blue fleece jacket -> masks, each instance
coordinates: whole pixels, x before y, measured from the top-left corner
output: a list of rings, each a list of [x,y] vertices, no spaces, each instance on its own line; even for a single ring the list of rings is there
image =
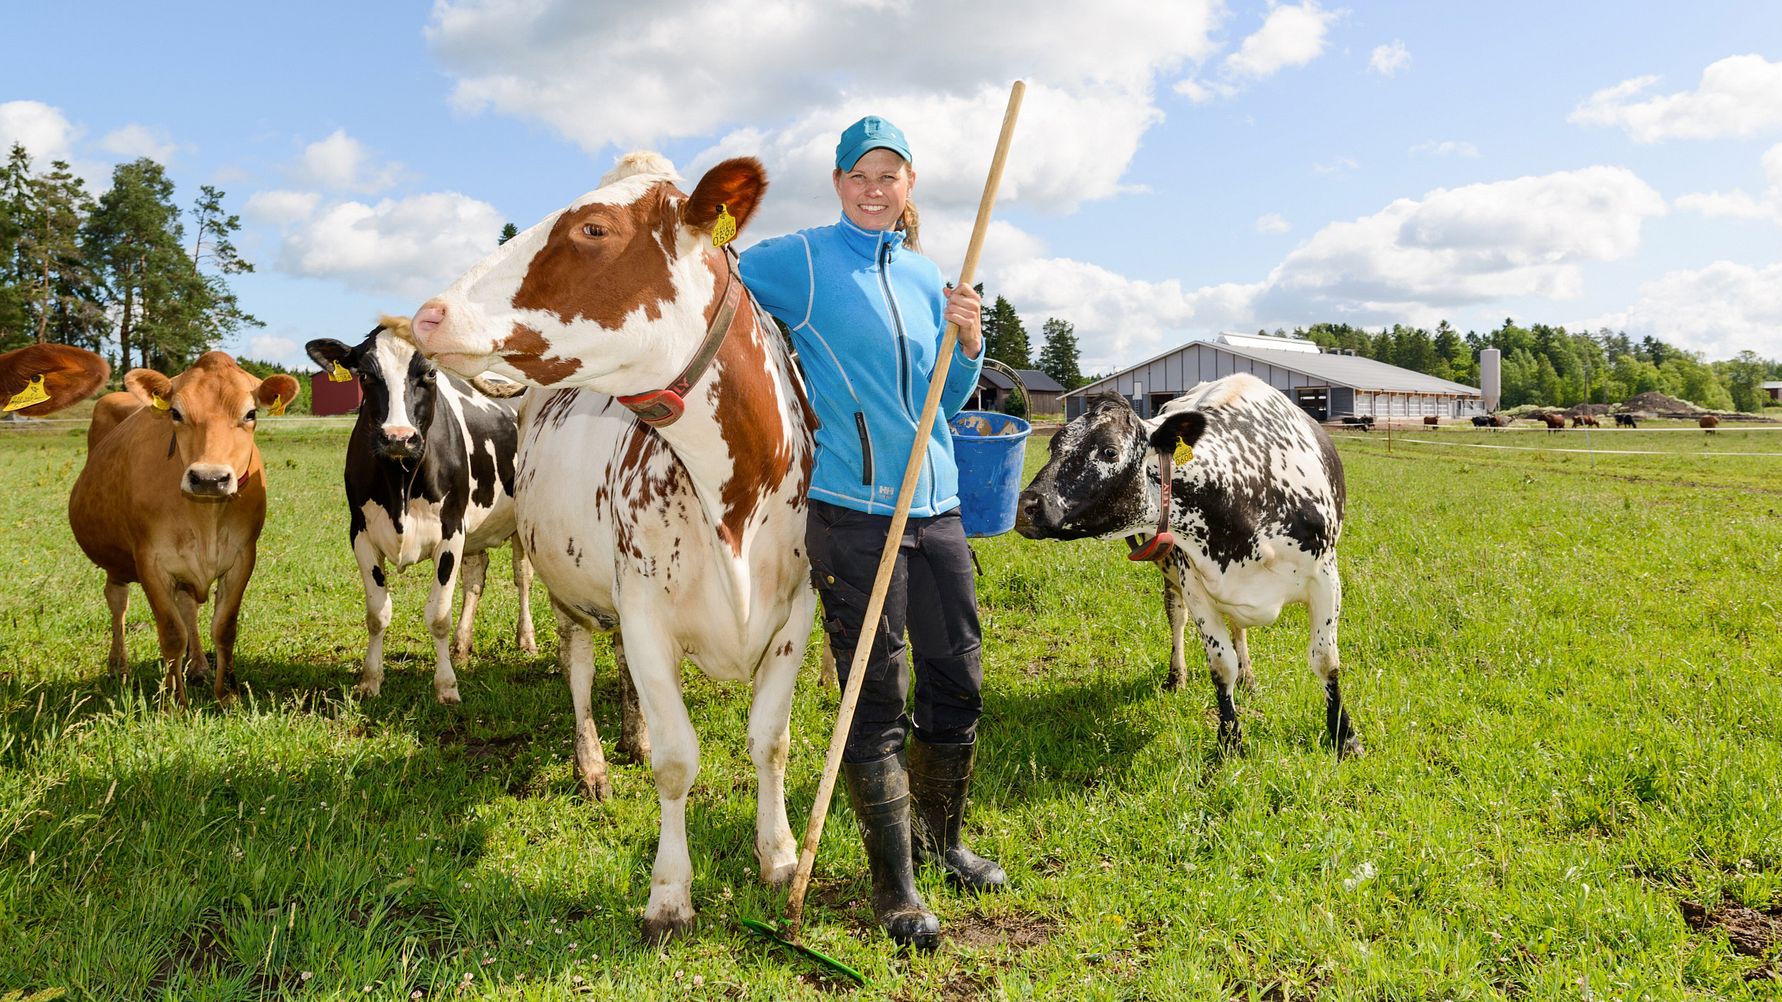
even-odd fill
[[[903,232],[864,230],[843,217],[837,223],[762,241],[740,255],[740,275],[756,301],[790,328],[820,424],[810,497],[861,512],[890,515],[894,508],[944,329],[944,280],[935,262],[903,247]],[[910,517],[930,517],[958,507],[958,475],[946,419],[960,410],[975,386],[983,363],[955,348],[921,475],[912,499]]]

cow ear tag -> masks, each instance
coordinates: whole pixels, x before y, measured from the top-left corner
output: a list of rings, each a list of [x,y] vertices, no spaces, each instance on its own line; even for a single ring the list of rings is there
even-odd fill
[[[1179,441],[1173,455],[1173,462],[1178,465],[1186,464],[1192,461],[1193,457],[1192,447],[1188,443]]]
[[[40,374],[32,377],[30,381],[26,387],[11,397],[2,409],[6,412],[18,410],[51,399],[44,385],[45,377]]]
[[[722,247],[735,238],[738,228],[736,219],[728,212],[727,203],[721,203],[719,214],[713,225],[712,234],[713,247]]]
[[[155,394],[152,398],[152,406],[157,410],[164,412],[170,410],[170,401],[165,397],[159,394]]]
[[[352,379],[351,373],[347,370],[336,360],[326,377],[332,382],[346,382]]]
[[[280,398],[273,403],[270,409],[270,413],[274,416],[282,416],[289,402],[290,401]]]

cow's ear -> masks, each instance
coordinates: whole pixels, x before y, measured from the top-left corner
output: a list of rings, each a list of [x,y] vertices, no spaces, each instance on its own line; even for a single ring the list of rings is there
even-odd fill
[[[344,363],[352,350],[338,340],[325,338],[308,341],[305,347],[307,355],[325,372],[332,372],[335,363]]]
[[[31,345],[0,355],[0,410],[11,411],[34,417],[49,414],[88,396],[101,386],[109,374],[109,366],[101,356],[87,350],[59,344],[48,343]]]
[[[255,392],[255,399],[259,404],[273,409],[275,413],[282,412],[285,406],[298,395],[299,387],[296,379],[288,374],[278,373],[268,377],[260,383]]]
[[[1206,419],[1203,413],[1194,411],[1171,414],[1161,422],[1150,437],[1150,447],[1156,452],[1174,452],[1179,444],[1192,447],[1203,434],[1206,426]]]
[[[171,379],[156,371],[144,368],[131,369],[124,378],[124,387],[143,404],[165,411],[171,392]]]
[[[745,225],[756,209],[767,187],[765,169],[759,161],[751,157],[724,160],[708,170],[681,208],[681,221],[686,225],[702,232],[712,234],[718,243],[724,243]],[[726,214],[733,222],[735,229],[725,233],[732,224],[722,220]]]

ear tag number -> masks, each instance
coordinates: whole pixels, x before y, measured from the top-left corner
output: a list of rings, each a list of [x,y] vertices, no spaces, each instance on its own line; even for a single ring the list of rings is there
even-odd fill
[[[50,399],[49,394],[44,386],[45,376],[41,374],[32,377],[27,387],[12,396],[0,411],[10,412],[34,405]]]
[[[714,223],[712,231],[712,241],[714,247],[722,247],[735,238],[738,228],[736,219],[728,212],[727,203],[721,203],[719,215]]]
[[[170,401],[165,397],[159,394],[155,394],[152,398],[152,406],[157,410],[165,412],[170,409]]]
[[[277,398],[270,408],[270,413],[274,416],[281,416],[284,414],[286,407],[290,401],[283,398]]]
[[[1173,462],[1177,465],[1183,465],[1192,461],[1193,457],[1193,451],[1190,445],[1184,442],[1179,442],[1173,454]]]
[[[346,382],[352,379],[351,373],[347,370],[337,361],[332,363],[332,367],[326,377],[332,382]]]

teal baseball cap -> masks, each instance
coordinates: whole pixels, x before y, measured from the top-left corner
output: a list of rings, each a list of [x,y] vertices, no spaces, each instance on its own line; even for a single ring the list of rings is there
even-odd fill
[[[836,149],[836,168],[845,171],[852,169],[861,157],[872,149],[885,148],[897,153],[906,161],[914,162],[907,141],[902,131],[888,120],[874,116],[867,116],[850,125],[842,134]]]

